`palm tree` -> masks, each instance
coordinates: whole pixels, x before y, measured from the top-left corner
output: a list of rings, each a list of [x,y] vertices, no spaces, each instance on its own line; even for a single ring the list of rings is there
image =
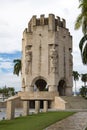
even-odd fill
[[[84,83],[85,88],[86,86],[87,78],[87,74],[81,74],[81,79]]]
[[[84,35],[80,41],[79,46],[81,54],[83,64],[86,65],[87,65],[87,34],[85,35]]]
[[[17,75],[18,77],[19,75],[19,74],[21,71],[22,66],[21,65],[21,59],[16,59],[12,62],[14,62],[14,68],[13,73]]]
[[[80,92],[81,96],[85,98],[87,93],[87,88],[84,86],[83,85],[80,89]]]
[[[73,71],[73,78],[75,82],[75,96],[76,94],[76,81],[78,81],[80,76],[80,75],[77,71]]]
[[[79,0],[80,3],[79,8],[81,8],[81,12],[78,16],[75,23],[75,29],[77,30],[81,28],[79,27],[82,27],[82,31],[84,35],[87,34],[87,0]]]
[[[87,65],[87,0],[79,0],[80,3],[79,8],[81,8],[81,12],[78,16],[75,23],[75,28],[76,30],[80,28],[81,26],[82,28],[83,36],[81,40],[80,41],[79,46],[81,53],[82,61],[84,65]]]

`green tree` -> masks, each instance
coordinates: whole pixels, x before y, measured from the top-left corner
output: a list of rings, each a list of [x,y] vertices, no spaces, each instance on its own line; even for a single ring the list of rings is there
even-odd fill
[[[81,79],[83,83],[84,81],[84,86],[86,86],[87,78],[87,74],[81,74]]]
[[[12,87],[8,87],[4,86],[6,87],[0,88],[0,94],[2,94],[3,98],[3,102],[4,100],[4,99],[9,97],[15,95],[15,89]]]
[[[80,76],[80,75],[77,71],[73,71],[73,78],[75,82],[75,96],[76,94],[76,81],[78,81]]]
[[[87,88],[84,86],[83,85],[80,89],[80,93],[82,97],[86,97],[87,92]]]
[[[12,62],[14,62],[14,68],[13,73],[17,75],[18,77],[19,75],[19,74],[21,71],[22,66],[21,65],[21,59],[16,59]]]
[[[83,36],[80,41],[79,46],[81,53],[82,61],[84,65],[87,65],[87,0],[79,0],[80,3],[79,8],[81,8],[81,12],[78,16],[75,23],[75,29],[78,30],[81,26],[82,28]]]

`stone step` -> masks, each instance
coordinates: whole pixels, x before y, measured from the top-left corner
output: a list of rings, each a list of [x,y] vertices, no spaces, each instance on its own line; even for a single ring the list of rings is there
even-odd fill
[[[62,99],[66,102],[67,102],[68,106],[67,110],[68,109],[87,109],[87,100],[83,98],[80,96],[71,96],[69,97],[65,96],[61,96]]]

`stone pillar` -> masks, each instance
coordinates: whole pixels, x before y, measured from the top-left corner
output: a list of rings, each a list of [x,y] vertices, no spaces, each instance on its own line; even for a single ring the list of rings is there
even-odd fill
[[[66,23],[65,19],[62,19],[63,27],[66,28]]]
[[[33,86],[29,86],[29,92],[34,92],[34,87]]]
[[[29,115],[29,101],[23,101],[23,116],[25,116]]]
[[[33,86],[29,86],[27,85],[25,89],[26,92],[33,92],[34,91],[34,87]]]
[[[22,87],[22,92],[26,91],[25,90],[25,87]]]
[[[56,92],[57,90],[57,86],[55,85],[49,85],[49,92]]]
[[[40,18],[40,24],[43,25],[44,25],[44,15],[41,15]]]
[[[32,25],[35,26],[36,26],[36,16],[35,14],[32,18]]]
[[[15,101],[14,100],[11,100],[7,101],[7,107],[6,114],[6,118],[9,120],[14,118],[15,110]]]
[[[39,113],[40,109],[40,101],[35,101],[35,113]]]
[[[48,101],[44,101],[44,110],[42,111],[47,112],[48,108]]]
[[[53,14],[49,14],[49,20],[48,24],[49,28],[49,31],[55,31],[55,15]]]

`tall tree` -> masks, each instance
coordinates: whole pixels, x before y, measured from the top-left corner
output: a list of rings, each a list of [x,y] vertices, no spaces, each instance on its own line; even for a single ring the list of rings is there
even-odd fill
[[[21,67],[22,69],[21,64],[21,59],[16,59],[12,62],[14,62],[14,68],[13,73],[17,75],[18,77],[20,72],[21,72]]]
[[[81,26],[82,28],[83,36],[80,41],[79,46],[81,53],[82,61],[84,65],[87,65],[87,0],[79,0],[80,3],[79,8],[81,8],[81,12],[78,16],[75,23],[75,28],[76,30],[80,28]]]
[[[83,83],[84,81],[84,86],[86,87],[87,78],[87,74],[81,74],[81,79]]]
[[[75,96],[76,94],[76,81],[78,81],[80,76],[80,75],[77,71],[73,71],[73,78],[75,82]]]

